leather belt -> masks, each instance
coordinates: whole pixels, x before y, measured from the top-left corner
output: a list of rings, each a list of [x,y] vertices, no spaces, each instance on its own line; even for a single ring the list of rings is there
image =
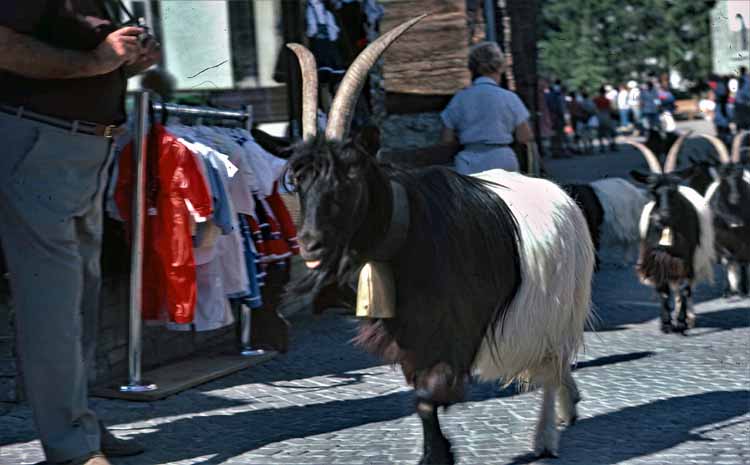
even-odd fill
[[[40,114],[27,110],[23,107],[14,107],[6,105],[0,105],[0,112],[2,112],[20,118],[45,124],[76,133],[108,138],[110,139],[124,134],[126,129],[123,125],[105,125],[78,120],[71,121]]]

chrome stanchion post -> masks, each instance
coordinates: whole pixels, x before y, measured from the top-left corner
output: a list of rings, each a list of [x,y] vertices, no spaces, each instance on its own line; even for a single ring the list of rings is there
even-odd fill
[[[130,321],[129,344],[129,379],[127,385],[120,386],[120,392],[145,392],[157,390],[157,385],[144,383],[141,376],[142,336],[142,322],[141,318],[142,300],[142,269],[144,242],[146,165],[148,128],[147,123],[147,116],[149,104],[149,94],[145,91],[135,93],[135,110],[136,118],[133,142],[133,153],[136,169],[136,185],[134,191],[133,208],[132,215],[133,221],[130,288]]]
[[[240,307],[241,342],[242,347],[241,352],[241,356],[255,356],[264,354],[266,352],[261,349],[253,349],[251,342],[252,314],[252,309],[243,304]]]

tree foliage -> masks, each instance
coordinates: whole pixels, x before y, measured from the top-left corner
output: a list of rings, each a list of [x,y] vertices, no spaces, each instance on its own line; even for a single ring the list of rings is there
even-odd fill
[[[688,80],[704,79],[711,69],[711,49],[709,13],[715,2],[699,0],[544,0],[542,4],[542,37],[539,44],[541,72],[561,79],[574,88],[596,89],[603,83],[615,84],[634,78],[642,78],[647,75],[660,75],[675,69]]]

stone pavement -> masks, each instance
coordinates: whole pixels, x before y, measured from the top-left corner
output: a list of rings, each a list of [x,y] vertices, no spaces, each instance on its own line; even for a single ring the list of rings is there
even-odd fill
[[[420,424],[413,412],[413,393],[405,387],[398,370],[383,365],[348,343],[356,331],[356,320],[332,312],[317,319],[305,312],[294,315],[291,352],[263,365],[199,387],[157,403],[133,403],[96,399],[92,403],[103,419],[120,435],[139,439],[149,448],[147,453],[138,457],[111,460],[116,465],[194,464],[297,465],[414,465],[419,459],[422,441]],[[686,336],[662,335],[658,328],[658,304],[651,290],[637,283],[631,265],[605,263],[594,279],[594,300],[599,320],[596,331],[586,332],[586,345],[574,374],[582,393],[578,424],[562,432],[560,459],[536,462],[555,465],[663,464],[750,465],[750,299],[720,299],[719,286],[702,285],[696,290],[697,327]],[[530,443],[541,399],[540,394],[486,384],[473,386],[466,401],[443,414],[443,426],[462,465],[531,464]],[[0,465],[33,464],[43,459],[26,406],[0,406]]]

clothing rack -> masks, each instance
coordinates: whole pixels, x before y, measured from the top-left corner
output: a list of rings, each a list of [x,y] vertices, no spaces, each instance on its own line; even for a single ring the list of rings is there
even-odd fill
[[[193,116],[200,119],[204,118],[227,119],[240,120],[245,122],[245,126],[248,131],[252,130],[253,116],[252,105],[246,105],[244,110],[226,110],[207,107],[182,105],[167,103],[153,103],[154,110],[158,112],[163,112],[166,110],[167,114],[181,115],[186,116]]]
[[[134,93],[135,103],[134,154],[136,165],[136,184],[134,192],[133,213],[133,245],[131,257],[130,296],[129,306],[130,314],[129,349],[128,353],[129,367],[128,384],[120,386],[120,391],[126,393],[138,393],[154,391],[159,388],[156,384],[143,381],[141,376],[142,336],[142,321],[141,317],[142,297],[142,271],[144,240],[143,236],[145,195],[148,119],[150,96],[147,91],[139,91]],[[228,110],[154,102],[151,106],[155,111],[175,115],[188,115],[200,118],[230,119],[244,121],[249,132],[252,124],[252,105],[247,105],[243,111]],[[240,354],[246,357],[252,357],[264,355],[266,351],[253,349],[251,341],[251,309],[243,304],[240,314],[240,336],[242,348]]]

